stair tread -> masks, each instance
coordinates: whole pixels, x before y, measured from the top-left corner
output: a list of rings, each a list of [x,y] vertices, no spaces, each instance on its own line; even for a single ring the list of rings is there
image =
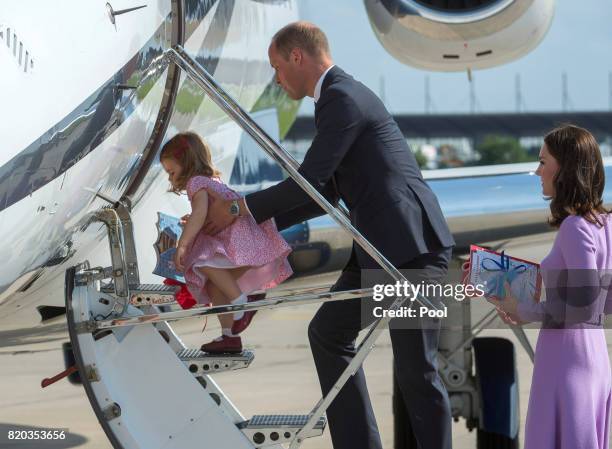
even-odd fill
[[[310,415],[291,415],[284,414],[280,415],[254,415],[245,425],[246,428],[261,428],[284,427],[303,427],[310,418]],[[315,425],[314,429],[323,429],[326,424],[326,417],[321,417]]]
[[[238,359],[242,360],[254,358],[254,353],[249,350],[244,350],[240,353],[234,354],[229,353],[213,354],[207,353],[202,351],[198,349],[185,349],[176,354],[182,360],[205,359]]]
[[[128,286],[132,294],[144,292],[167,293],[172,294],[176,291],[176,286],[172,286],[163,284],[132,284]],[[102,286],[101,290],[105,291],[114,292],[114,285],[115,284],[112,283]]]

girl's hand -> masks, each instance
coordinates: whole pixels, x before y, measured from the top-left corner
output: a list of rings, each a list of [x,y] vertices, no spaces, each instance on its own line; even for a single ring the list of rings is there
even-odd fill
[[[187,215],[182,216],[179,222],[180,226],[184,227],[189,219],[190,218],[190,214],[185,214]]]
[[[184,259],[186,251],[186,248],[183,246],[178,246],[174,255],[174,263],[177,270],[177,271],[182,272],[184,271]]]
[[[506,281],[504,284],[504,289],[505,291],[503,299],[493,296],[485,298],[497,308],[498,313],[502,320],[508,324],[517,325],[524,323],[519,319],[518,310],[518,306],[519,302],[517,298],[512,296],[509,283]]]

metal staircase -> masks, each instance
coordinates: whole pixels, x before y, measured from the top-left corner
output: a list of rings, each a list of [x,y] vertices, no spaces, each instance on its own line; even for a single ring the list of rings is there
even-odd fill
[[[69,325],[78,366],[83,370],[96,364],[97,357],[104,352],[96,347],[103,343],[111,346],[106,353],[114,356],[115,346],[122,344],[132,344],[140,336],[142,340],[161,325],[169,329],[169,322],[196,317],[367,297],[372,295],[372,289],[358,289],[346,291],[330,292],[329,287],[310,289],[306,291],[286,291],[277,296],[240,305],[228,305],[212,307],[196,307],[186,310],[159,311],[156,305],[173,305],[175,286],[139,284],[138,265],[129,210],[124,201],[112,202],[110,207],[99,210],[90,218],[105,223],[108,233],[112,266],[89,268],[88,262],[76,267],[66,282]],[[309,413],[302,415],[258,415],[248,420],[243,417],[208,376],[209,374],[247,368],[254,359],[254,354],[248,351],[235,355],[212,355],[186,348],[172,332],[169,344],[183,371],[172,371],[185,380],[184,371],[196,378],[223,412],[248,440],[251,447],[263,447],[289,443],[291,449],[297,449],[306,438],[321,435],[326,423],[324,416],[327,409],[347,381],[359,368],[374,346],[375,341],[387,326],[389,318],[377,318],[370,327],[357,349],[356,355],[328,393],[317,402]],[[178,45],[167,51],[158,64],[165,67],[172,63],[186,73],[210,98],[288,172],[291,177],[396,281],[409,283],[407,279],[371,244],[351,224],[343,207],[334,207],[298,172],[299,164],[242,109],[198,62],[193,59]],[[102,407],[94,403],[114,396],[109,385],[99,396],[91,386],[86,386],[92,404],[100,416],[105,416]],[[105,430],[114,434],[121,447],[128,447],[121,438],[129,439],[124,427],[106,425]],[[419,294],[410,306],[422,305],[432,309],[438,309],[426,298]],[[117,342],[103,338],[95,342],[91,335],[109,329]],[[398,309],[407,298],[397,297],[388,310]],[[247,447],[224,441],[225,447]],[[139,369],[149,369],[147,364],[141,362]],[[155,347],[161,352],[162,341]],[[449,366],[456,366],[449,360],[445,360]],[[452,355],[461,349],[463,345],[456,348]],[[113,422],[117,417],[110,419],[104,422]],[[125,382],[123,377],[115,382]],[[185,397],[190,396],[186,388]]]

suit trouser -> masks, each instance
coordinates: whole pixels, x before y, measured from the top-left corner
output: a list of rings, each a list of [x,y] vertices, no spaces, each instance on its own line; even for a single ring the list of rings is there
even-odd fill
[[[451,413],[447,391],[437,371],[437,353],[440,323],[430,321],[428,325],[407,329],[394,328],[392,319],[390,323],[390,334],[395,362],[397,381],[403,396],[409,421],[406,426],[411,426],[420,449],[450,449],[452,444],[451,435]],[[326,303],[321,306],[310,323],[308,333],[311,347],[323,394],[327,394],[356,353],[355,342],[359,331],[372,323],[362,319],[360,297],[350,300]],[[362,367],[346,383],[326,412],[334,449],[381,449],[382,445],[375,418],[370,401],[363,369]],[[420,275],[430,280],[440,280],[446,275],[451,249],[447,248],[439,252],[422,255],[399,267],[403,269],[419,270]],[[332,290],[336,291],[361,288],[361,272],[354,253]]]

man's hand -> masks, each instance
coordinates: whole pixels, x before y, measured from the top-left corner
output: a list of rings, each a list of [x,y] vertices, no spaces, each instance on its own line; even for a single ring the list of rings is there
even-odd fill
[[[203,229],[204,233],[210,235],[214,235],[231,225],[235,220],[237,218],[230,213],[230,207],[232,200],[227,200],[222,197],[216,192],[207,189],[209,197],[208,210],[207,217],[202,229]]]

